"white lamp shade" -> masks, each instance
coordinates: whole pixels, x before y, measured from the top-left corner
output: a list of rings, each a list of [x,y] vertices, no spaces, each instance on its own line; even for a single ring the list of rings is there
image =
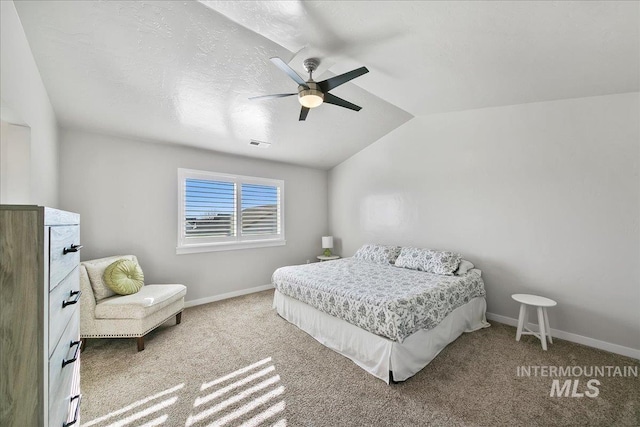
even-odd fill
[[[322,248],[325,249],[329,249],[333,248],[333,236],[323,236],[322,239]]]
[[[312,94],[310,90],[302,92],[310,92],[302,95],[298,98],[301,105],[307,108],[313,108],[317,107],[323,103],[323,98],[317,94],[313,93]]]

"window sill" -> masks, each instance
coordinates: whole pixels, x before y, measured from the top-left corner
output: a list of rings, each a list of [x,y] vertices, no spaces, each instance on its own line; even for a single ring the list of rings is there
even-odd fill
[[[268,247],[282,246],[286,245],[286,240],[259,240],[257,241],[231,242],[207,244],[187,245],[176,248],[176,254],[180,255],[185,254],[208,252],[224,251],[248,249]]]

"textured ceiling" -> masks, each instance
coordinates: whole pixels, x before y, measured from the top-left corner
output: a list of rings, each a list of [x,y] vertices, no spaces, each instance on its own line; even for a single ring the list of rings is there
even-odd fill
[[[362,107],[360,113],[327,104],[311,110],[305,122],[299,122],[300,105],[295,97],[258,102],[247,100],[251,96],[297,91],[297,84],[268,60],[276,55],[287,61],[293,54],[281,46],[233,22],[224,16],[196,2],[138,2],[128,1],[72,2],[17,2],[16,6],[56,114],[62,125],[165,142],[177,143],[230,153],[269,159],[322,168],[331,168],[410,119],[411,115],[350,82],[331,92]],[[271,147],[266,149],[249,146],[250,139],[271,142]]]
[[[639,90],[639,2],[382,2],[353,1],[135,2],[16,2],[16,6],[57,116],[63,125],[201,147],[209,149],[324,168],[332,167],[416,115]],[[301,59],[315,55],[322,59],[321,69],[313,76],[318,80],[365,65],[371,72],[331,92],[363,107],[359,113],[326,104],[311,111],[306,122],[298,122],[299,105],[295,97],[259,102],[248,102],[248,96],[295,91],[296,84],[267,60],[272,56],[280,56],[303,74]],[[250,138],[273,143],[269,150],[248,146]]]
[[[294,52],[304,48],[307,54],[328,55],[335,64],[329,69],[338,74],[365,63],[371,71],[371,76],[355,84],[415,115],[419,115],[559,99],[638,91],[640,86],[640,1],[469,1],[313,1],[295,2],[243,1],[202,1],[208,6]]]

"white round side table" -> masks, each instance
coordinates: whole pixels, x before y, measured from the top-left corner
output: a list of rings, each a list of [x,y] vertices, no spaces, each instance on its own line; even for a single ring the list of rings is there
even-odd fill
[[[547,337],[551,345],[553,343],[551,335],[547,312],[547,307],[552,307],[557,305],[556,301],[550,299],[545,297],[527,294],[513,294],[512,298],[521,304],[520,308],[517,331],[516,337],[516,341],[520,340],[521,335],[534,335],[541,341],[543,350],[547,351]],[[529,305],[537,308],[537,312],[539,329],[539,333],[532,331],[528,326],[528,315],[527,311]]]
[[[334,255],[329,256],[321,255],[320,255],[316,258],[321,261],[319,262],[327,261],[336,260],[340,258],[340,256]]]

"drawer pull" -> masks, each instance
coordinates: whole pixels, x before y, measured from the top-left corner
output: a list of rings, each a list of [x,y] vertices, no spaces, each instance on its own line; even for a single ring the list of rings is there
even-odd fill
[[[64,360],[63,358],[62,365],[63,368],[67,365],[75,362],[78,358],[80,352],[80,348],[81,340],[77,340],[79,341],[71,341],[69,349],[70,348],[76,346],[76,351],[75,349],[74,355],[72,359]]]
[[[63,254],[71,253],[76,252],[77,252],[84,247],[81,245],[70,244],[72,245],[68,248],[64,248],[63,250]]]
[[[79,414],[81,402],[81,395],[79,394],[70,399],[70,403],[74,401],[74,400],[78,400],[73,420],[69,422],[63,423],[63,427],[67,427],[71,426],[77,422],[79,418]]]
[[[69,297],[71,297],[75,295],[76,297],[75,299],[70,301],[66,301],[66,300],[62,302],[62,307],[65,308],[66,306],[75,304],[79,302],[81,294],[81,291],[79,290],[77,291],[70,291],[70,293]]]

